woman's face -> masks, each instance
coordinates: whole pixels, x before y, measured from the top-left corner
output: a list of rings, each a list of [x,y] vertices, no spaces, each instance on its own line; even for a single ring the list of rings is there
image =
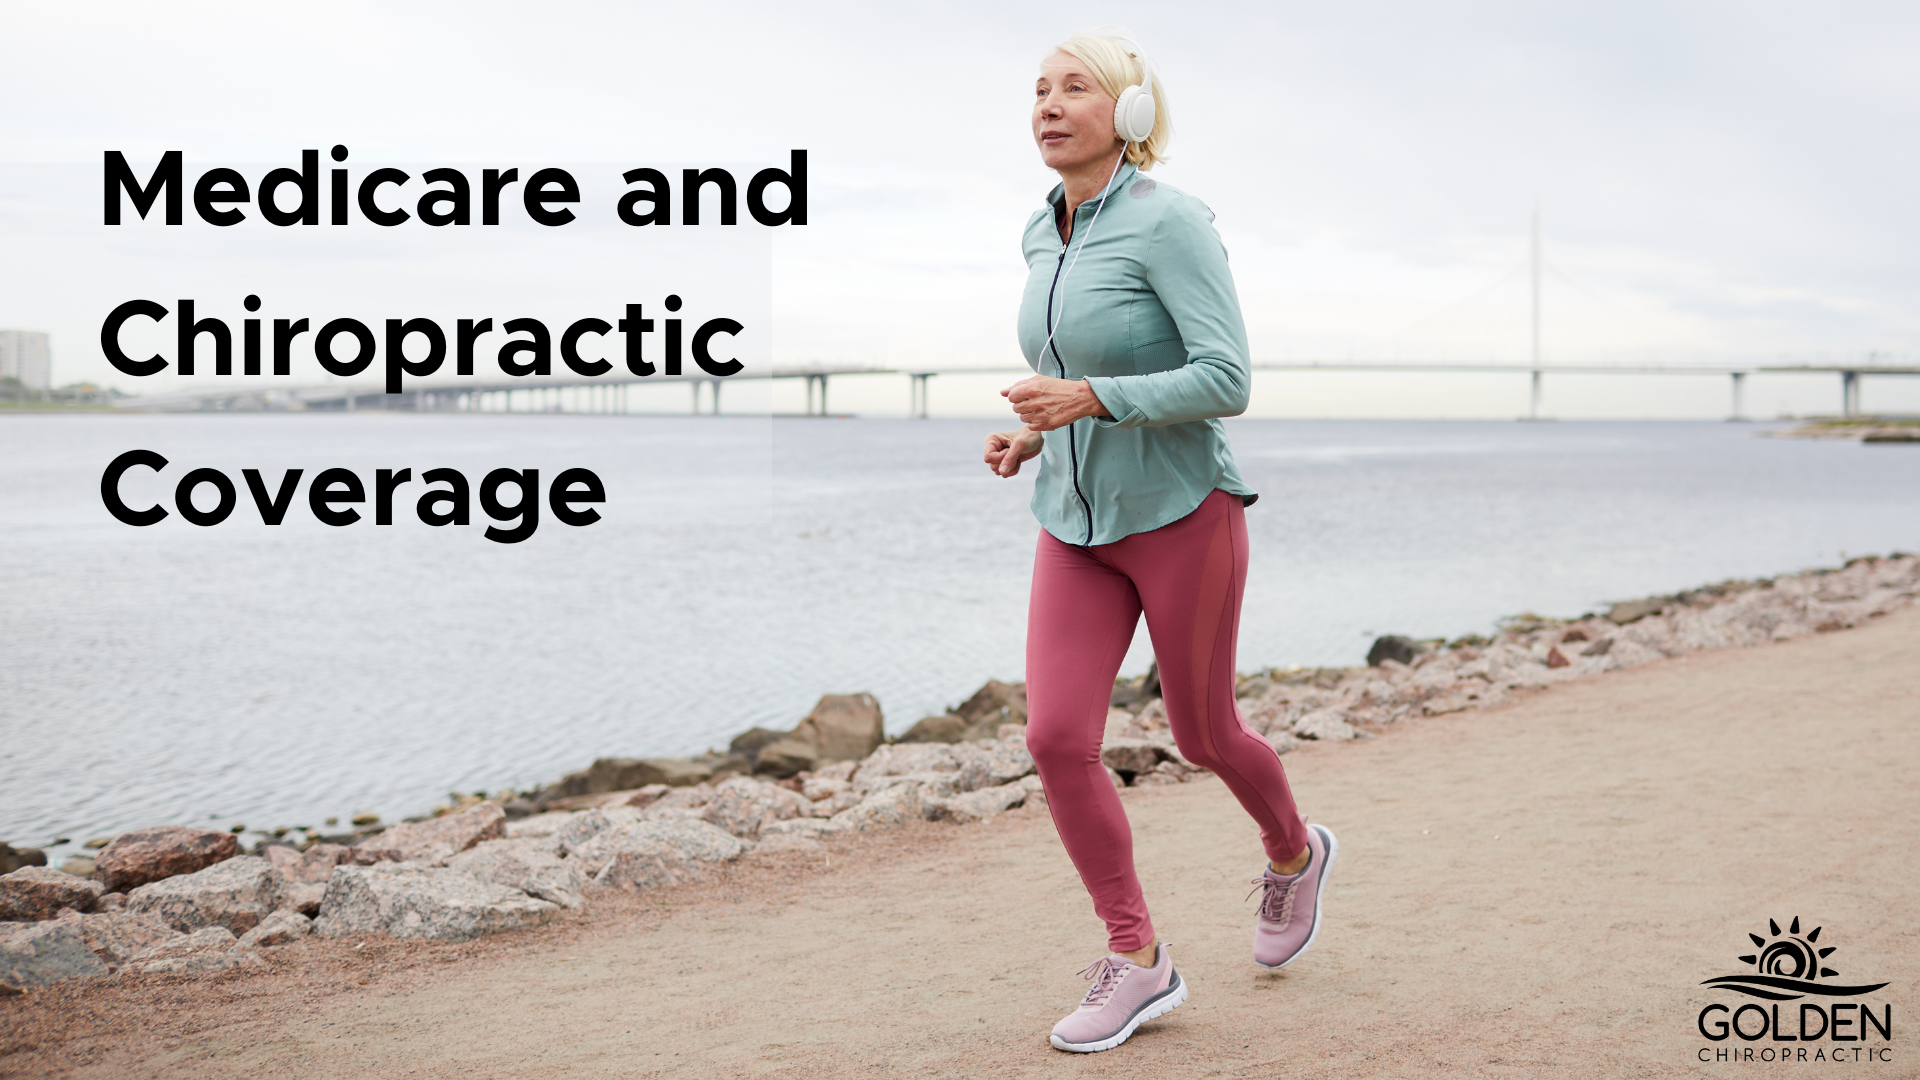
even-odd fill
[[[1043,62],[1037,82],[1032,129],[1044,163],[1056,171],[1067,171],[1106,159],[1115,151],[1118,141],[1114,126],[1115,99],[1103,90],[1082,61],[1065,51],[1056,51]]]

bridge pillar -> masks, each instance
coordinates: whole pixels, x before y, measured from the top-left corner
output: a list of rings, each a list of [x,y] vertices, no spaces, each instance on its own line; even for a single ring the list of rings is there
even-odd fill
[[[934,373],[910,373],[910,399],[909,416],[924,419],[928,418],[928,391],[929,381]]]
[[[1733,421],[1741,421],[1746,419],[1744,412],[1744,380],[1747,373],[1735,371],[1731,373],[1731,414],[1729,419]]]
[[[716,417],[720,415],[720,395],[723,384],[720,380],[714,380],[711,382],[712,394],[712,414]]]
[[[1540,409],[1542,397],[1542,388],[1543,374],[1541,370],[1535,368],[1531,373],[1529,420],[1536,420],[1540,419]]]
[[[1859,371],[1842,371],[1842,408],[1843,416],[1852,417],[1858,413],[1860,405],[1859,378]]]

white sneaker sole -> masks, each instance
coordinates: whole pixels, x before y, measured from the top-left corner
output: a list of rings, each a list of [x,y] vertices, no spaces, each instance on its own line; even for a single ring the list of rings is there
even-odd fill
[[[1308,951],[1317,937],[1324,912],[1324,892],[1332,871],[1338,861],[1338,842],[1331,830],[1322,825],[1315,824],[1308,826],[1321,834],[1326,851],[1326,862],[1319,876],[1316,888],[1314,920],[1308,938],[1292,955],[1277,964],[1267,964],[1255,959],[1257,966],[1271,970],[1275,970],[1285,967],[1298,959]]]
[[[1141,1024],[1165,1015],[1186,1001],[1188,996],[1187,984],[1175,971],[1175,977],[1178,981],[1169,991],[1145,1005],[1116,1034],[1101,1040],[1085,1043],[1070,1043],[1056,1034],[1050,1036],[1050,1044],[1057,1049],[1070,1052],[1083,1053],[1099,1052],[1110,1049],[1126,1041]]]

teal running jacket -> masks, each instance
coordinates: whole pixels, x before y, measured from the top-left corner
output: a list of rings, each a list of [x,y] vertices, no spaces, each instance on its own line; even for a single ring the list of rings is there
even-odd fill
[[[1129,162],[1114,177],[1103,209],[1097,196],[1076,209],[1071,239],[1063,245],[1056,226],[1065,188],[1057,185],[1026,225],[1023,248],[1030,271],[1019,314],[1018,338],[1028,363],[1038,374],[1087,381],[1112,418],[1086,418],[1046,434],[1031,507],[1043,528],[1066,544],[1100,545],[1171,523],[1189,514],[1216,488],[1241,496],[1249,504],[1257,497],[1237,472],[1219,417],[1238,415],[1248,406],[1250,372],[1245,329],[1224,246],[1212,226],[1213,214],[1201,201],[1142,174]]]

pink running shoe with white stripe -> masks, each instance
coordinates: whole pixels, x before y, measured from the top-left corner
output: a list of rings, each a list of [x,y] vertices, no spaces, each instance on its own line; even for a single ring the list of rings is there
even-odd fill
[[[1050,1037],[1051,1046],[1065,1051],[1085,1053],[1107,1050],[1127,1040],[1140,1024],[1164,1015],[1187,1000],[1187,987],[1173,966],[1167,944],[1161,943],[1154,967],[1142,967],[1112,953],[1080,972],[1093,983],[1079,1007],[1056,1025]]]
[[[1337,860],[1338,845],[1333,833],[1321,824],[1308,825],[1309,863],[1294,875],[1279,875],[1268,866],[1260,877],[1252,880],[1257,889],[1264,889],[1256,923],[1254,954],[1255,962],[1266,968],[1280,968],[1296,960],[1312,945],[1321,925],[1323,895],[1330,872]]]

